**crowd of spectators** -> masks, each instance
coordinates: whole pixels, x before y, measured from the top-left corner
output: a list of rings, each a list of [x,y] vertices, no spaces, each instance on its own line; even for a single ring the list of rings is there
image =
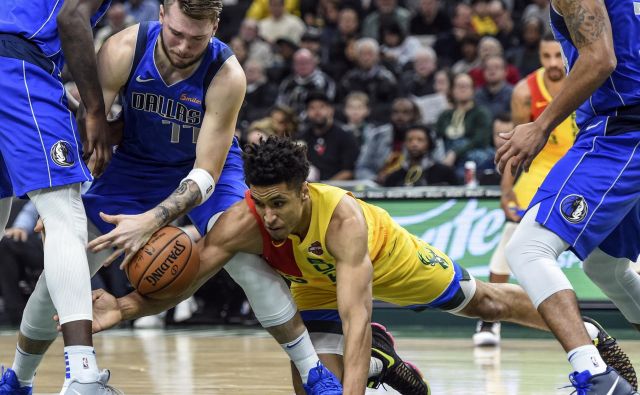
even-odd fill
[[[312,168],[310,180],[364,180],[386,186],[458,185],[462,183],[465,162],[475,161],[481,184],[500,182],[493,167],[496,133],[513,127],[509,114],[513,84],[540,66],[537,53],[539,43],[549,29],[548,0],[223,0],[224,8],[216,36],[230,46],[244,69],[247,79],[247,92],[238,120],[236,133],[242,144],[252,143],[272,134],[291,137],[307,145]],[[43,265],[39,237],[33,234],[28,205],[0,245],[0,269],[4,273],[0,286],[5,311],[12,323],[17,323],[27,295]],[[94,46],[97,52],[108,37],[137,22],[158,20],[160,0],[115,0],[105,18],[96,29]],[[247,317],[246,302],[236,301],[219,308],[218,315]],[[66,85],[71,96],[79,97],[72,83]],[[242,295],[240,288],[229,288],[224,293]],[[102,273],[108,285],[110,275]]]

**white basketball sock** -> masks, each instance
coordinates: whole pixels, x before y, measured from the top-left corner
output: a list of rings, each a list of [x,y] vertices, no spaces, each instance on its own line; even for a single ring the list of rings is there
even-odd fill
[[[377,358],[371,356],[370,361],[370,366],[368,376],[369,378],[372,377],[379,375],[382,371],[383,367],[383,365],[382,361]]]
[[[569,361],[576,372],[581,372],[588,370],[593,375],[605,372],[607,366],[601,357],[597,349],[594,345],[584,345],[571,350],[567,353]]]
[[[21,386],[32,386],[36,370],[43,357],[43,354],[31,354],[24,351],[18,346],[16,346],[16,351],[12,368],[15,372]]]
[[[289,356],[291,360],[295,365],[299,372],[303,383],[306,384],[307,382],[309,371],[316,366],[319,361],[319,357],[316,353],[307,330],[305,330],[304,333],[294,340],[290,342],[280,345]]]
[[[99,374],[94,348],[90,346],[81,346],[77,345],[64,347],[64,352],[66,369],[65,384],[74,379],[82,383],[89,383],[97,381]]]

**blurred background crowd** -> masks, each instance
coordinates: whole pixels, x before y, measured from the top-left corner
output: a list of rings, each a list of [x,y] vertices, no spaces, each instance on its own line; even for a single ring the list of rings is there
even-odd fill
[[[543,0],[225,0],[217,37],[231,47],[247,76],[246,96],[235,132],[243,145],[273,134],[291,137],[307,145],[312,169],[310,180],[388,186],[459,185],[465,183],[465,169],[475,168],[476,180],[482,185],[497,185],[500,181],[493,164],[498,132],[511,130],[510,103],[514,84],[540,67],[537,46],[549,31],[549,2]],[[0,323],[16,325],[42,266],[42,243],[32,230],[38,215],[31,204],[14,204],[14,218],[0,246]],[[153,325],[182,320],[213,322],[255,324],[241,290],[223,272],[198,292],[200,302],[188,301],[167,317],[157,317]],[[94,33],[96,52],[111,35],[138,22],[158,20],[160,0],[115,1]],[[118,296],[128,292],[128,284],[115,264],[94,279],[94,287],[107,287]],[[79,96],[71,80],[65,85],[71,98]]]

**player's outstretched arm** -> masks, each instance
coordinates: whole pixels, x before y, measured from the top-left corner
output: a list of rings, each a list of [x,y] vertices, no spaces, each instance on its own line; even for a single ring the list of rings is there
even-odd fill
[[[98,10],[103,0],[66,0],[63,5],[56,19],[63,52],[65,56],[66,62],[78,88],[81,97],[87,109],[86,130],[86,138],[83,142],[84,158],[88,159],[95,150],[95,163],[93,171],[94,175],[100,175],[111,158],[111,148],[107,141],[108,127],[104,110],[105,106],[99,81],[97,75],[97,64],[94,50],[91,17]]]
[[[509,140],[495,153],[499,171],[503,172],[510,159],[514,158],[510,166],[513,174],[521,165],[526,170],[546,142],[551,131],[580,106],[609,77],[616,67],[617,61],[613,46],[613,39],[610,22],[603,0],[553,0],[552,5],[563,17],[574,44],[578,50],[579,55],[565,81],[564,89],[560,92],[535,121],[520,126],[503,136]]]
[[[368,250],[368,234],[366,221],[359,205],[356,200],[349,196],[344,196],[336,208],[329,225],[326,238],[327,248],[336,261],[337,281],[337,298],[339,313],[343,323],[343,331],[345,339],[344,354],[344,368],[343,385],[344,393],[353,394],[362,394],[365,390],[371,352],[371,331],[370,324],[372,304],[372,275],[373,269]]]

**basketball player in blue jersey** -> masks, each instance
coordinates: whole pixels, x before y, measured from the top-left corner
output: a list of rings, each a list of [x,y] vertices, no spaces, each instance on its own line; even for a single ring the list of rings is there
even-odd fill
[[[244,73],[236,58],[226,45],[214,38],[222,5],[221,0],[165,0],[160,13],[160,22],[137,25],[115,35],[105,42],[98,55],[98,74],[104,93],[104,101],[108,108],[119,93],[122,97],[124,129],[116,151],[105,173],[94,182],[83,198],[90,222],[95,228],[97,237],[89,243],[89,248],[95,252],[105,251],[112,246],[118,249],[106,261],[110,261],[125,252],[125,263],[149,238],[154,232],[180,216],[188,214],[202,235],[213,226],[219,214],[244,197],[245,186],[239,145],[234,135],[238,112],[243,101],[246,84]],[[228,268],[229,274],[243,287],[259,321],[278,341],[298,368],[305,382],[310,371],[316,368],[319,359],[284,280],[256,255],[242,254],[237,256]],[[319,386],[340,388],[338,380],[330,373]],[[90,255],[90,266],[95,273],[102,262]]]
[[[120,392],[106,384],[110,373],[98,371],[91,333],[92,321],[90,275],[86,252],[87,235],[86,218],[80,195],[80,184],[93,178],[82,159],[93,153],[95,158],[94,175],[99,175],[110,158],[111,148],[108,142],[104,103],[96,71],[96,60],[93,49],[91,29],[104,14],[111,0],[0,0],[0,135],[0,228],[3,232],[9,215],[12,196],[28,196],[35,205],[48,231],[45,243],[44,271],[28,304],[20,326],[21,331],[12,368],[3,371],[0,381],[0,394],[31,394],[35,370],[49,344],[56,338],[57,333],[42,313],[46,305],[58,311],[65,344],[66,377],[61,394],[112,394]],[[69,111],[60,75],[65,62],[74,78],[88,112],[83,149],[73,114]]]
[[[617,306],[629,322],[640,328],[640,276],[628,267],[630,260],[636,260],[640,252],[638,237],[640,229],[640,77],[640,4],[635,1],[606,0],[551,0],[551,20],[554,34],[562,46],[568,70],[565,86],[536,121],[521,125],[503,136],[508,141],[495,153],[500,172],[507,168],[513,172],[522,166],[526,170],[555,127],[575,110],[579,131],[575,144],[551,171],[539,189],[506,249],[507,257],[512,270],[565,350],[574,370],[570,377],[579,394],[631,394],[635,389],[602,361],[583,326],[574,291],[556,262],[560,253],[569,248],[582,260],[585,272]]]

